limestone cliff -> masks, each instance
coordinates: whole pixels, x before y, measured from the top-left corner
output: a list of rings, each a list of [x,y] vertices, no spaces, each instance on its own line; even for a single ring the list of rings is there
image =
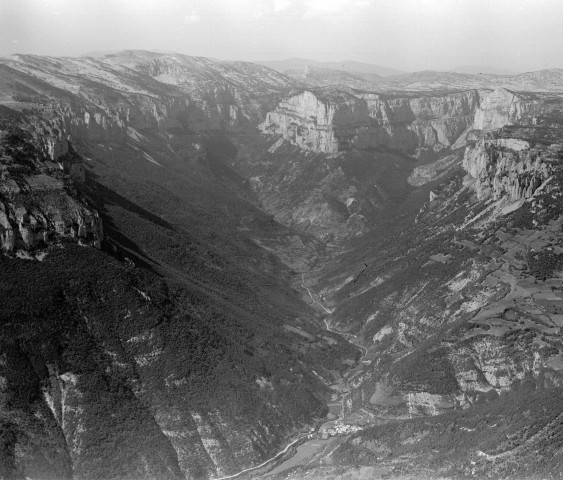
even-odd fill
[[[265,120],[259,127],[262,132],[280,134],[286,139],[306,150],[334,153],[354,147],[362,149],[381,146],[410,151],[425,149],[439,150],[450,147],[463,145],[471,132],[489,131],[517,121],[526,110],[527,104],[514,94],[504,89],[490,90],[471,90],[441,95],[424,95],[392,96],[373,93],[349,92],[321,89],[297,93],[282,101],[274,111],[268,113]]]
[[[376,138],[376,145],[383,145],[404,150],[426,148],[439,149],[453,145],[456,140],[472,124],[472,117],[479,103],[479,97],[476,90],[439,96],[427,96],[416,98],[387,98],[374,94],[366,94],[362,95],[368,104],[373,127]]]
[[[281,102],[276,110],[268,113],[266,119],[259,127],[263,133],[274,133],[281,134],[293,143],[306,150],[330,153],[334,153],[345,148],[352,141],[356,141],[361,132],[367,132],[369,125],[369,116],[366,102],[350,94],[339,92],[303,91]]]
[[[479,130],[489,131],[501,128],[506,125],[516,123],[529,108],[531,102],[520,97],[516,94],[503,88],[498,88],[492,91],[488,90],[480,90],[479,95],[480,99],[479,106],[476,110],[472,129]]]

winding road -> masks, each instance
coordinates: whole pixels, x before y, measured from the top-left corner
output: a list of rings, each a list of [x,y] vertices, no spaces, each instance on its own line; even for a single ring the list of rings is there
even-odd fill
[[[305,279],[305,275],[303,272],[301,282],[301,287],[306,290],[311,299],[314,303],[320,307],[328,314],[332,314],[332,310],[329,309],[316,300],[311,291],[304,283]],[[325,319],[325,324],[327,328],[327,330],[331,331],[328,325]],[[332,332],[335,333],[339,333],[337,332]]]

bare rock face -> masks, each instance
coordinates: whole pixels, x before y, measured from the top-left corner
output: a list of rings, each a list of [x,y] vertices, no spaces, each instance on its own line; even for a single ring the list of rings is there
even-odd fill
[[[369,107],[372,124],[376,127],[378,143],[389,147],[404,149],[422,148],[439,149],[451,146],[466,129],[471,126],[474,112],[479,102],[479,96],[475,90],[465,92],[449,94],[441,96],[427,96],[416,98],[392,98],[386,99],[374,94],[364,95]]]
[[[78,106],[61,103],[54,103],[54,115],[50,122],[50,128],[60,132],[58,138],[51,138],[48,145],[50,156],[54,159],[65,154],[68,150],[66,143],[68,137],[96,143],[104,143],[123,142],[126,136],[126,123],[127,111]]]
[[[282,134],[288,140],[306,150],[329,153],[335,153],[344,148],[349,141],[357,140],[358,134],[369,129],[370,122],[366,103],[353,95],[304,91],[281,102],[276,111],[268,113],[266,119],[259,127],[262,132]]]
[[[463,167],[474,181],[474,188],[479,199],[484,199],[491,197],[496,200],[506,195],[513,201],[530,198],[544,181],[548,179],[550,173],[549,162],[549,155],[530,147],[529,143],[523,140],[507,138],[500,139],[481,139],[474,147],[467,147],[463,160]]]
[[[442,95],[395,97],[373,93],[349,93],[333,90],[308,90],[295,94],[281,102],[275,110],[268,113],[265,120],[258,128],[264,133],[281,134],[286,139],[304,149],[317,152],[334,153],[352,148],[366,149],[381,146],[410,151],[426,149],[440,150],[465,143],[468,134],[473,131],[489,131],[517,121],[528,106],[514,94],[504,89],[493,90],[472,90]]]
[[[479,92],[480,97],[479,108],[476,108],[473,129],[478,130],[490,131],[501,128],[506,125],[514,123],[521,118],[523,113],[527,110],[528,105],[515,94],[503,88],[498,88],[493,91],[483,90]]]
[[[61,134],[57,136],[53,135],[46,138],[45,142],[48,155],[52,160],[57,160],[68,153],[68,142],[66,138]]]
[[[7,214],[5,206],[2,203],[0,206],[0,247],[5,251],[12,251],[15,247],[15,235],[14,230],[11,223],[8,218],[9,212]]]

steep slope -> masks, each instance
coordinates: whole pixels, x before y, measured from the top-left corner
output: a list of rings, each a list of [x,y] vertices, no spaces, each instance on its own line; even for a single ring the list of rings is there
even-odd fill
[[[19,252],[23,256],[25,251],[32,250],[39,244],[46,246],[60,238],[70,237],[79,239],[81,244],[86,245],[90,244],[100,248],[103,235],[102,223],[98,212],[71,194],[76,187],[84,183],[85,177],[84,168],[78,156],[69,146],[62,133],[43,124],[35,125],[34,134],[39,128],[44,134],[35,138],[41,142],[39,146],[29,131],[18,126],[18,119],[22,117],[5,108],[1,126],[0,151],[2,166],[2,178],[0,210],[0,248],[7,253]]]
[[[235,167],[246,177],[268,211],[285,224],[298,227],[330,241],[378,231],[388,220],[401,213],[400,206],[405,202],[421,203],[420,197],[413,188],[443,177],[460,165],[464,146],[505,125],[520,123],[531,124],[544,97],[536,94],[517,94],[503,89],[491,90],[473,90],[435,95],[387,95],[362,92],[348,92],[327,88],[299,91],[283,100],[275,110],[268,113],[265,120],[259,127],[264,134],[263,140],[232,139],[239,147]]]

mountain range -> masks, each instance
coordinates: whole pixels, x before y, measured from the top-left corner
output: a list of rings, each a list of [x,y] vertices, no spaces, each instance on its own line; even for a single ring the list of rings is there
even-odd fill
[[[342,72],[364,74],[374,74],[382,77],[393,78],[407,75],[415,72],[395,69],[373,64],[354,61],[324,62],[309,59],[297,58],[290,58],[290,59],[271,61],[262,61],[254,62],[273,69],[281,73],[306,70],[307,68],[316,69],[336,70]],[[445,73],[449,72],[454,73],[474,75],[481,75],[516,76],[521,73],[507,69],[489,65],[468,65],[456,66],[446,70],[435,70],[438,72]]]

